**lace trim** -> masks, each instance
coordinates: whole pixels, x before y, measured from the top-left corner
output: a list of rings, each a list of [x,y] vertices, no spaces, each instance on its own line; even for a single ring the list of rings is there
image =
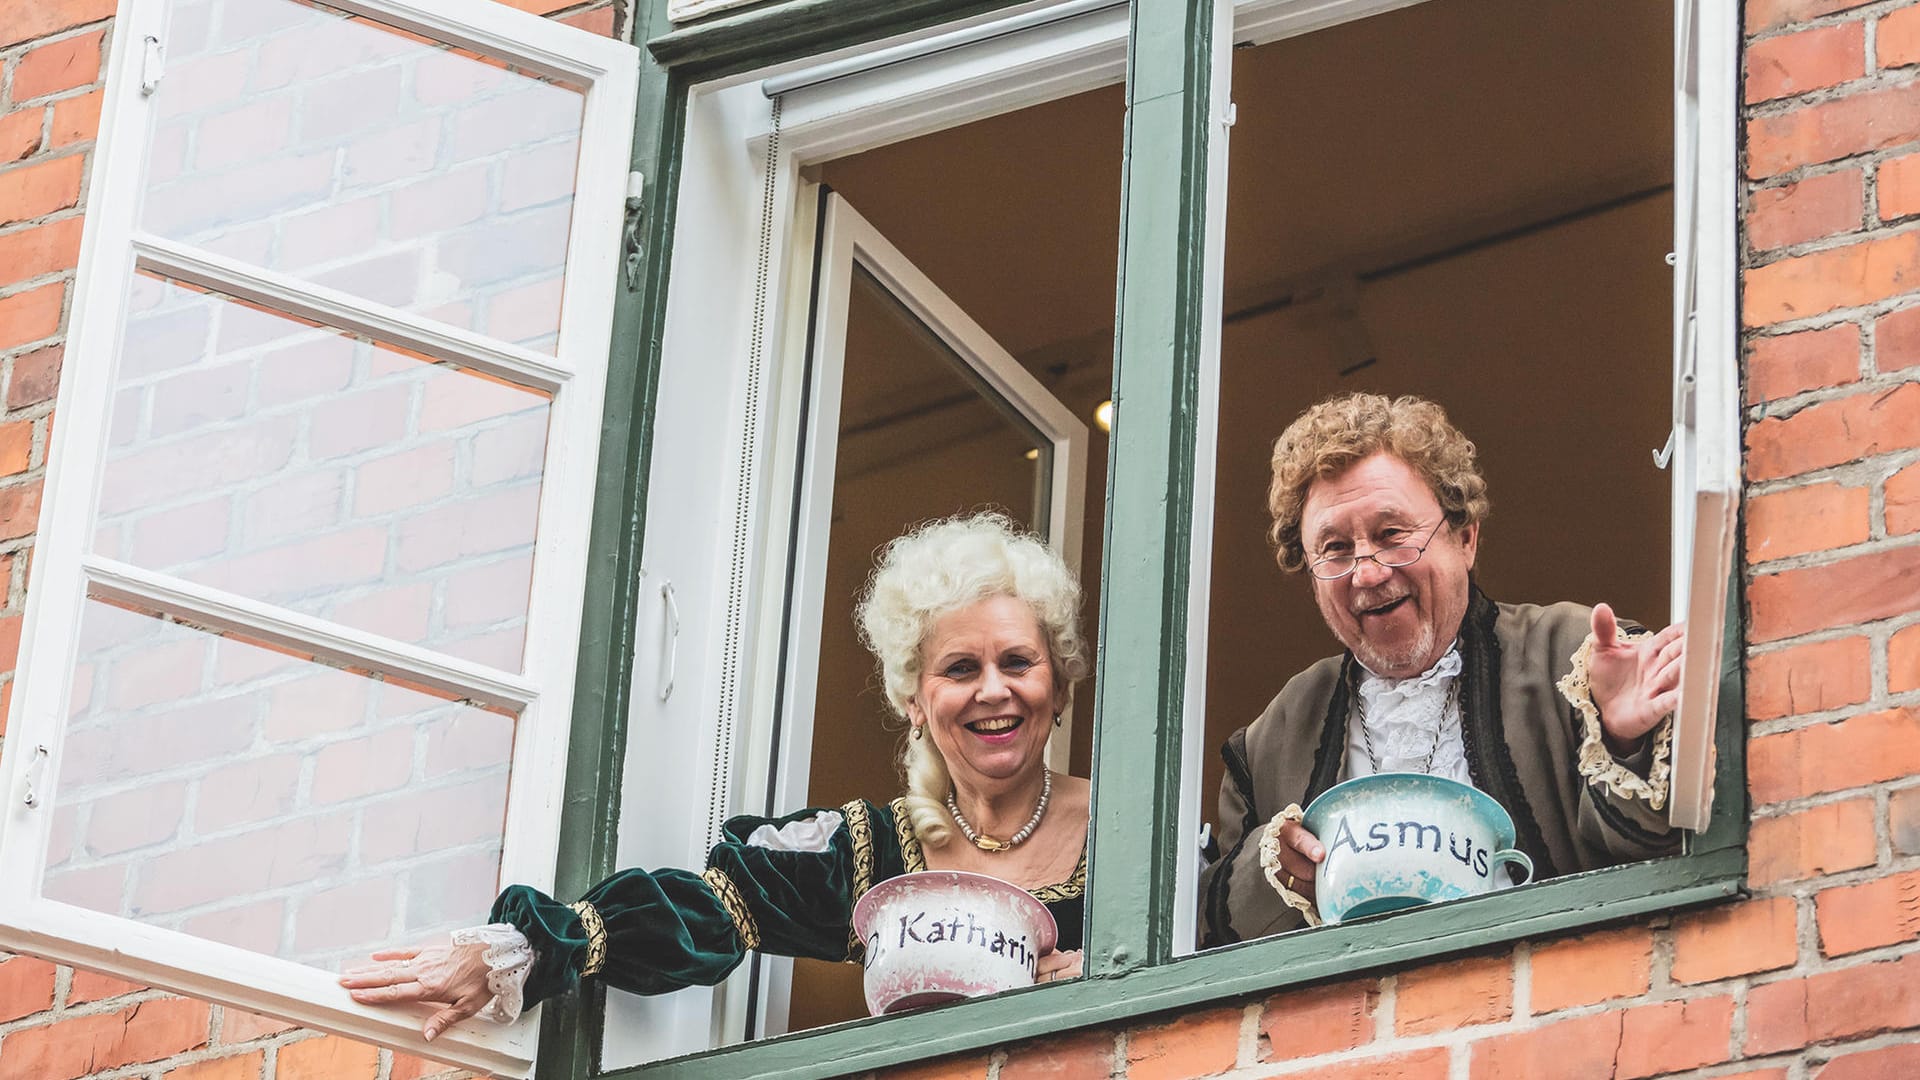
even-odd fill
[[[790,822],[777,829],[770,823],[763,823],[752,831],[746,839],[747,845],[768,850],[814,853],[824,853],[830,849],[832,837],[837,833],[844,821],[843,815],[837,811],[823,810],[806,818]]]
[[[582,979],[590,978],[598,974],[604,967],[607,948],[607,935],[604,923],[596,908],[589,901],[581,900],[568,906],[578,915],[587,939],[587,956],[580,973]]]
[[[723,870],[717,867],[710,867],[703,872],[702,878],[714,892],[723,905],[741,940],[744,950],[758,949],[760,937],[755,920],[742,895],[733,881]]]
[[[872,887],[875,862],[872,828],[866,802],[861,799],[854,799],[841,808],[851,840],[854,868],[849,901],[852,905]],[[849,920],[847,960],[856,961],[864,957],[864,944]]]
[[[1604,787],[1616,797],[1644,799],[1652,810],[1662,810],[1668,797],[1671,766],[1672,715],[1666,716],[1652,731],[1652,755],[1647,777],[1643,778],[1616,760],[1605,744],[1598,706],[1593,700],[1588,669],[1596,640],[1590,632],[1572,657],[1572,670],[1556,684],[1559,691],[1581,717],[1583,735],[1578,753],[1578,773],[1592,785]],[[1630,639],[1651,636],[1649,631],[1630,633],[1623,629],[1622,636]]]
[[[1304,917],[1308,926],[1319,926],[1321,922],[1313,903],[1303,895],[1290,889],[1280,880],[1281,868],[1279,853],[1279,830],[1285,823],[1303,821],[1304,812],[1298,803],[1292,803],[1282,810],[1262,828],[1258,848],[1260,864],[1267,880],[1279,894],[1286,905],[1300,912]]]
[[[485,957],[489,970],[486,980],[493,997],[474,1015],[478,1018],[500,1024],[511,1023],[519,1017],[524,1007],[524,985],[530,973],[535,956],[528,939],[513,925],[501,923],[457,930],[451,934],[453,945],[483,944],[487,946]]]

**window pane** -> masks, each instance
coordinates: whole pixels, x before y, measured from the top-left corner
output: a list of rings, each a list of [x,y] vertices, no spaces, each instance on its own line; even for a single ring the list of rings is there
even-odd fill
[[[497,883],[514,718],[414,688],[97,601],[87,602],[66,734],[53,800],[54,825],[41,890],[50,899],[302,963],[331,968],[380,946],[480,922]]]
[[[508,670],[520,669],[549,417],[549,395],[144,273],[137,278],[119,366],[94,543],[97,554]]]
[[[584,103],[580,91],[323,6],[291,0],[174,0],[149,145],[150,166],[139,225],[147,231],[498,338],[553,352]]]

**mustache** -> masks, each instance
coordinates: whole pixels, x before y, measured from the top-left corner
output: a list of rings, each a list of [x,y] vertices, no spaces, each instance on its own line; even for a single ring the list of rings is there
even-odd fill
[[[1412,590],[1404,587],[1385,587],[1354,594],[1349,602],[1350,612],[1356,616],[1381,607],[1412,595]]]

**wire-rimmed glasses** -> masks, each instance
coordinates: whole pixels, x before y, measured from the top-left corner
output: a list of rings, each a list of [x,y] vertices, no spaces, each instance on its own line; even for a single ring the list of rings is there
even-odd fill
[[[1352,574],[1362,560],[1371,560],[1380,566],[1392,569],[1411,565],[1420,559],[1437,534],[1438,528],[1447,523],[1444,516],[1430,527],[1425,542],[1418,545],[1403,544],[1379,548],[1365,555],[1343,554],[1330,555],[1314,561],[1308,565],[1309,573],[1318,580],[1339,580]]]

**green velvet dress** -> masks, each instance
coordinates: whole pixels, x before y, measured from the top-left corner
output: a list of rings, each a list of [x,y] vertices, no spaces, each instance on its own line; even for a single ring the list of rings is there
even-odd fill
[[[647,994],[718,983],[752,950],[833,961],[858,961],[864,948],[851,931],[853,903],[873,885],[900,874],[926,869],[921,848],[906,819],[901,799],[882,805],[858,799],[838,809],[844,819],[823,851],[776,850],[747,844],[747,837],[763,824],[778,828],[821,812],[810,808],[781,818],[735,817],[722,827],[726,839],[713,848],[704,874],[675,869],[623,871],[591,888],[580,904],[565,904],[527,886],[511,886],[494,902],[491,922],[513,924],[529,941],[536,955],[522,992],[527,1007],[572,988],[587,971],[614,988]],[[1032,891],[1058,922],[1060,951],[1081,948],[1086,862],[1084,852],[1074,874],[1065,882]]]

